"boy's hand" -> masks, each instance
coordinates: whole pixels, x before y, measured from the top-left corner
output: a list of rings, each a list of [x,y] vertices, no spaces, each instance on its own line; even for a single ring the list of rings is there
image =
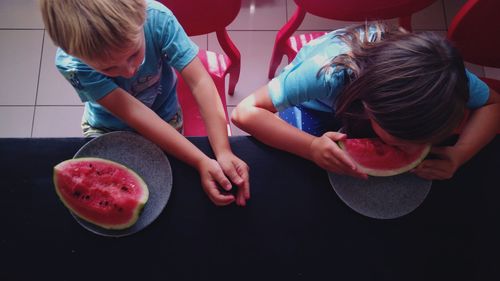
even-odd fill
[[[235,197],[231,194],[224,194],[219,190],[219,186],[227,191],[231,190],[232,186],[231,182],[227,178],[224,173],[219,164],[216,160],[207,157],[200,164],[198,169],[200,174],[202,186],[205,192],[213,203],[218,206],[224,206],[229,204],[235,201]]]
[[[216,159],[224,172],[234,184],[238,186],[238,189],[236,195],[236,204],[240,206],[246,206],[246,200],[250,199],[249,174],[249,168],[247,164],[243,161],[234,155],[234,154],[230,152],[219,155],[220,156]]]
[[[453,176],[456,171],[460,166],[460,162],[458,158],[459,153],[455,151],[454,147],[432,147],[430,154],[436,157],[436,159],[429,159],[425,160],[418,166],[411,171],[420,177],[429,180],[442,180],[449,179]]]
[[[327,132],[320,137],[315,138],[311,144],[311,158],[318,166],[331,172],[360,178],[367,179],[367,175],[358,171],[356,166],[335,142],[346,138],[346,135],[338,132]]]

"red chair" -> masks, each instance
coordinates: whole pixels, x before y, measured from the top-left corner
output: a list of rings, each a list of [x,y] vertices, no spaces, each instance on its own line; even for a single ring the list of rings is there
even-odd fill
[[[411,30],[411,15],[435,2],[436,0],[351,0],[294,0],[297,6],[295,13],[287,23],[281,28],[276,37],[270,64],[268,76],[270,80],[273,78],[283,56],[286,55],[289,63],[293,60],[298,51],[303,45],[312,40],[325,34],[327,32],[319,32],[292,36],[302,22],[307,12],[317,16],[330,19],[348,21],[382,20],[386,19],[399,18],[399,24],[407,30]]]
[[[230,95],[234,94],[235,87],[239,79],[241,62],[240,53],[230,38],[226,28],[237,16],[241,7],[241,0],[161,0],[161,2],[172,11],[189,36],[202,35],[215,32],[220,45],[224,51],[224,55],[206,50],[200,50],[198,56],[211,76],[220,95],[225,112],[227,121],[229,120],[226,106],[226,100],[225,77],[229,73],[229,85],[228,92]],[[189,136],[206,136],[206,130],[195,100],[186,84],[180,75],[178,75],[178,81],[177,90],[180,104],[183,111],[184,123],[184,135]],[[228,135],[232,134],[231,133],[228,121]]]
[[[484,66],[500,68],[500,24],[497,23],[497,12],[500,11],[500,1],[496,0],[469,0],[460,9],[453,19],[448,30],[447,36],[459,50],[465,61]],[[500,80],[488,78],[480,77],[489,87],[500,93]],[[500,134],[500,127],[498,132]]]

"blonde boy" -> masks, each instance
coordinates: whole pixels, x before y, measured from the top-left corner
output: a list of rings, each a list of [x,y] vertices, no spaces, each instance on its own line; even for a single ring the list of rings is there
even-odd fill
[[[242,207],[249,198],[248,166],[232,153],[227,136],[224,111],[215,85],[197,57],[198,48],[188,37],[170,10],[158,2],[139,0],[40,0],[41,10],[47,31],[58,48],[56,56],[56,66],[63,75],[74,87],[85,106],[82,126],[85,136],[96,136],[106,132],[120,130],[134,130],[154,142],[167,152],[194,167],[199,171],[204,190],[215,205],[226,205],[235,202]],[[208,136],[217,160],[209,158],[182,135],[182,113],[178,104],[176,92],[176,76],[173,69],[178,70],[190,88],[197,102],[207,128]],[[236,196],[220,193],[218,184],[228,191],[231,187],[231,181],[239,187]]]

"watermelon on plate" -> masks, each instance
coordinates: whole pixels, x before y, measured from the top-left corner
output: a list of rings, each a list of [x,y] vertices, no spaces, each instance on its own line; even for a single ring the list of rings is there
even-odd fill
[[[55,189],[60,199],[68,209],[80,218],[106,229],[125,229],[135,224],[149,196],[149,191],[146,184],[142,178],[132,170],[118,163],[106,159],[86,157],[88,158],[79,158],[63,161],[54,167],[54,178]]]
[[[385,144],[379,138],[362,138],[360,139],[347,139],[339,141],[339,145],[359,167],[360,171],[372,176],[391,176],[403,173],[415,168],[418,164],[422,162],[429,152],[431,147],[430,145],[423,145],[411,151],[402,150],[398,147]]]

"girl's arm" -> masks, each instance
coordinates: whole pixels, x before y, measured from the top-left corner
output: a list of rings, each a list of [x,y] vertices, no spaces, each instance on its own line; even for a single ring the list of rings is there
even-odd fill
[[[122,89],[117,88],[97,102],[103,106],[117,117],[139,132],[143,136],[160,146],[165,151],[198,170],[200,174],[203,188],[211,200],[217,205],[227,205],[234,201],[234,196],[221,194],[217,187],[217,183],[227,189],[230,189],[231,185],[216,161],[208,157],[165,121],[149,108]]]
[[[236,201],[237,205],[245,205],[245,200],[250,198],[248,165],[233,154],[230,147],[227,134],[227,125],[225,113],[219,94],[212,79],[201,63],[198,57],[195,57],[180,73],[192,92],[198,106],[205,125],[210,143],[218,162],[222,168],[224,172],[239,188],[237,192]]]
[[[462,165],[475,155],[481,149],[492,140],[500,129],[500,95],[490,88],[490,97],[485,105],[471,112],[468,122],[465,125],[456,144],[454,145],[460,165]]]
[[[280,118],[275,114],[276,110],[270,99],[267,86],[264,86],[243,100],[233,111],[232,116],[232,120],[234,124],[268,145],[297,155],[303,158],[313,161],[321,167],[330,171],[342,174],[366,178],[365,174],[358,172],[354,164],[337,145],[335,142],[345,137],[345,135],[335,132],[328,132],[320,137],[316,137],[300,130],[292,126]]]
[[[470,116],[462,131],[456,144],[450,147],[436,147],[431,150],[432,154],[436,155],[439,159],[433,160],[426,160],[413,171],[418,175],[427,179],[447,179],[452,177],[456,170],[470,159],[482,149],[487,144],[492,140],[500,129],[500,95],[490,88],[490,94],[488,100],[485,105],[471,112]]]

